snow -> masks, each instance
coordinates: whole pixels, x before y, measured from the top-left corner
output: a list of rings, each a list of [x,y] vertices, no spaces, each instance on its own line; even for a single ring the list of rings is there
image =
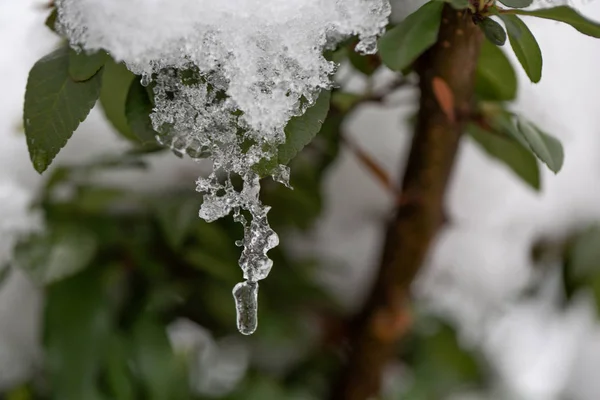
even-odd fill
[[[383,32],[391,10],[387,0],[232,0],[215,2],[211,0],[137,0],[125,2],[118,0],[59,0],[57,4],[59,30],[68,37],[73,46],[89,52],[105,49],[118,61],[124,61],[130,70],[142,76],[141,85],[148,85],[152,78],[155,106],[151,117],[159,142],[193,158],[200,154],[210,153],[214,171],[208,178],[199,178],[197,189],[205,195],[199,216],[209,222],[230,214],[245,227],[240,266],[250,287],[257,288],[256,281],[266,278],[273,264],[266,253],[280,242],[277,235],[270,227],[267,218],[268,208],[259,200],[260,182],[252,167],[262,160],[277,157],[276,147],[285,141],[284,127],[292,116],[301,115],[317,98],[320,91],[331,87],[330,77],[337,66],[323,57],[323,51],[352,35],[360,37],[357,52],[375,53],[377,36]],[[288,169],[281,164],[273,175],[276,180],[287,184]],[[234,190],[230,174],[240,175],[244,183],[241,191]],[[236,309],[256,312],[256,306],[239,304]],[[246,209],[252,217],[250,222],[240,213]],[[238,325],[242,333],[252,333],[247,326]],[[237,302],[251,297],[235,297]],[[239,313],[238,322],[247,318]]]

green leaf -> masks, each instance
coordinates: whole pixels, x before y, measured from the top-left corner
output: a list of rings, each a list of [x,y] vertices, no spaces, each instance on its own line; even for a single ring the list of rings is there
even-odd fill
[[[291,118],[285,128],[286,142],[278,147],[278,159],[280,164],[287,164],[308,144],[309,144],[319,131],[329,112],[331,93],[330,91],[322,91],[314,104],[307,109],[303,115]]]
[[[483,100],[504,101],[508,101],[512,100],[516,97],[517,89],[517,80],[515,72],[510,62],[502,50],[488,41],[484,41],[478,63],[476,73],[476,86],[475,91],[478,97]]]
[[[512,15],[500,15],[506,26],[510,43],[512,48],[525,71],[532,82],[536,83],[540,81],[542,74],[542,66],[543,62],[541,50],[534,36],[527,26],[519,17]]]
[[[528,149],[509,137],[493,132],[486,131],[471,123],[467,128],[470,135],[486,152],[490,156],[505,164],[509,168],[526,183],[536,190],[540,190],[540,177],[539,166],[535,157]]]
[[[79,125],[87,116],[98,98],[101,84],[101,74],[97,74],[92,78],[84,82],[74,82],[69,75],[69,48],[63,47],[40,59],[30,71],[26,89],[24,108],[24,124],[26,137],[31,160],[35,169],[40,173],[46,170],[60,150],[67,142]]]
[[[187,373],[183,359],[177,358],[170,345],[164,326],[155,321],[150,316],[146,316],[137,322],[134,328],[133,346],[138,374],[146,386],[147,400],[189,400]]]
[[[104,269],[89,269],[81,274],[51,286],[47,292],[44,318],[44,340],[46,354],[45,365],[50,375],[53,398],[64,400],[104,400],[99,389],[98,375],[109,343],[113,317],[108,295],[109,285],[103,274]]]
[[[57,22],[58,13],[56,8],[52,8],[52,10],[45,21],[45,24],[51,31],[56,32],[56,20]]]
[[[572,8],[568,6],[558,6],[551,8],[528,11],[522,10],[510,10],[510,13],[531,16],[558,21],[568,24],[583,34],[597,38],[600,38],[600,23],[587,19]]]
[[[389,68],[396,71],[400,71],[412,64],[416,59],[436,42],[441,21],[441,13],[444,3],[437,1],[433,1],[425,4],[392,29],[387,32],[379,41],[379,50],[383,63]]]
[[[153,128],[150,115],[154,109],[146,88],[142,85],[138,79],[134,79],[131,84],[129,90],[126,100],[125,111],[126,116],[130,129],[143,144],[155,144],[157,133]]]
[[[543,132],[537,127],[530,122],[522,118],[517,118],[517,126],[520,132],[538,158],[548,166],[554,173],[558,173],[562,167],[564,159],[564,153],[561,143],[555,138]]]
[[[128,93],[135,75],[128,70],[123,63],[117,63],[109,57],[106,62],[103,71],[103,79],[102,88],[100,94],[100,103],[105,115],[114,128],[126,138],[138,142],[137,138],[132,131],[129,125],[125,114],[126,102]]]
[[[358,71],[362,73],[367,76],[371,76],[379,67],[379,61],[378,57],[371,55],[361,55],[354,51],[348,51],[348,58],[353,67]]]
[[[196,196],[192,197],[188,196],[180,196],[169,198],[159,198],[154,205],[155,214],[164,235],[169,245],[175,250],[179,249],[188,234],[196,222],[194,216],[197,216],[201,201]]]
[[[96,253],[98,244],[96,238],[92,232],[81,226],[75,225],[61,225],[50,227],[46,232],[33,234],[16,244],[14,257],[17,266],[22,269],[37,283],[41,285],[48,285],[71,276],[88,267]]]
[[[480,28],[484,33],[486,37],[489,41],[497,46],[502,46],[505,44],[507,35],[503,27],[497,22],[490,18],[486,18],[478,24]]]
[[[81,82],[86,81],[93,77],[103,67],[108,56],[103,50],[92,54],[88,54],[84,51],[78,52],[70,48],[69,51],[69,75],[74,81]]]
[[[500,0],[500,2],[508,7],[515,8],[525,8],[531,5],[533,1],[534,0]]]

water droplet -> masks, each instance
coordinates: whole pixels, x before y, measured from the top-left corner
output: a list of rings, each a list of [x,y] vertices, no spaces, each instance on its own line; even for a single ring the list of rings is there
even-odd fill
[[[258,288],[259,286],[257,282],[245,281],[237,284],[234,288],[232,293],[236,304],[237,318],[237,327],[241,334],[248,335],[254,333],[257,327],[258,319],[257,315],[258,303]]]
[[[145,87],[146,87],[150,84],[151,80],[150,74],[144,73],[141,75],[140,84]]]

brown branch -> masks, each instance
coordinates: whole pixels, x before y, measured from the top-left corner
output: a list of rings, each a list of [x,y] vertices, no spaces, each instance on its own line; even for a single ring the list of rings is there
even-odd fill
[[[368,400],[379,392],[383,369],[394,356],[397,342],[410,326],[408,303],[411,283],[423,263],[430,245],[443,221],[443,203],[445,191],[456,155],[459,141],[466,122],[465,115],[470,115],[474,81],[474,74],[482,38],[480,30],[473,22],[467,12],[458,12],[446,4],[444,8],[438,42],[417,61],[421,93],[419,116],[406,170],[402,184],[402,202],[397,206],[395,218],[389,222],[377,279],[363,310],[351,324],[349,350],[341,376],[332,390],[331,396],[332,400]],[[452,123],[441,108],[432,89],[432,79],[437,76],[446,82],[454,97],[457,119]]]

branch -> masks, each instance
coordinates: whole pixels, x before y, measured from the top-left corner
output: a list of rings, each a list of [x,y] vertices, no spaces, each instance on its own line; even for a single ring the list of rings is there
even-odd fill
[[[475,25],[467,12],[456,11],[446,4],[443,11],[441,25],[437,43],[418,60],[416,65],[420,78],[421,99],[417,125],[402,185],[402,200],[397,207],[395,217],[388,226],[377,279],[363,310],[352,323],[350,328],[349,349],[344,369],[331,394],[332,400],[368,400],[379,392],[383,369],[394,356],[397,342],[410,326],[408,303],[411,283],[422,265],[431,243],[444,219],[443,207],[444,195],[457,152],[459,141],[471,108],[475,70],[482,38],[481,30]],[[457,118],[451,122],[436,99],[432,86],[433,77],[442,78],[452,93]]]

